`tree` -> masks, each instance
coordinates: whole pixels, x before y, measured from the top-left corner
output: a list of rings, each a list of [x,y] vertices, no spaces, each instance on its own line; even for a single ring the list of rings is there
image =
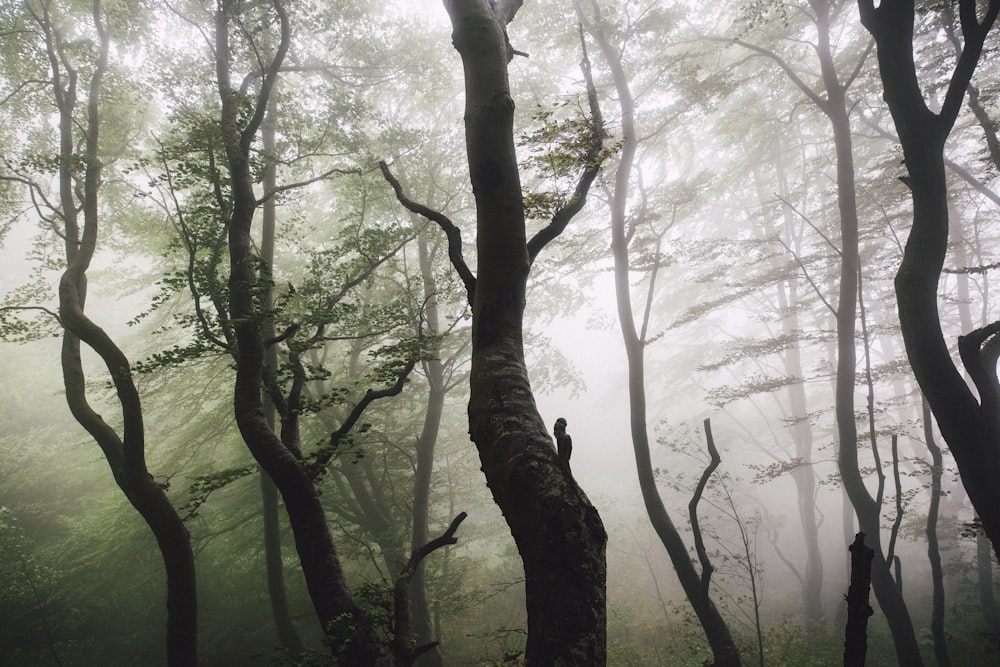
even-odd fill
[[[646,309],[639,328],[632,308],[630,247],[648,239],[636,233],[638,228],[653,224],[645,218],[645,207],[634,213],[627,225],[627,210],[639,138],[635,118],[635,103],[620,54],[625,49],[611,45],[599,4],[592,0],[586,13],[578,0],[574,4],[579,18],[596,42],[611,73],[622,119],[622,142],[611,199],[611,245],[614,262],[616,303],[628,361],[629,421],[641,492],[649,519],[669,556],[686,595],[704,631],[713,653],[714,666],[740,666],[740,656],[728,626],[711,597],[709,584],[713,568],[701,543],[700,531],[695,536],[703,568],[701,574],[696,571],[686,544],[674,524],[657,488],[650,452],[647,416],[645,369],[645,350],[650,341],[647,335],[650,311]],[[649,280],[647,303],[651,300],[660,263],[661,230],[657,235],[655,252]],[[690,515],[697,517],[694,505]]]
[[[306,583],[318,617],[335,655],[352,664],[387,664],[392,659],[376,635],[371,621],[357,604],[346,581],[315,482],[315,475],[329,459],[312,462],[304,460],[297,437],[297,421],[301,405],[289,402],[302,394],[300,381],[283,401],[281,437],[267,422],[263,407],[266,344],[258,300],[258,258],[253,248],[252,227],[259,200],[254,191],[251,150],[266,113],[270,96],[290,43],[290,20],[282,2],[275,0],[265,13],[264,24],[277,23],[278,41],[272,54],[259,61],[258,69],[238,86],[233,85],[231,60],[237,45],[230,42],[231,26],[246,20],[238,3],[222,1],[215,15],[215,51],[218,92],[221,102],[220,127],[231,191],[231,206],[224,209],[228,218],[221,221],[226,229],[229,256],[228,313],[232,327],[236,368],[234,410],[239,430],[252,455],[279,490],[287,510]],[[353,421],[344,428],[346,434],[369,403],[391,393],[369,392],[356,409]],[[248,96],[246,92],[251,81],[258,82],[254,96]],[[391,392],[398,394],[408,369]]]
[[[102,99],[111,46],[107,18],[100,0],[93,1],[89,18],[65,34],[70,19],[54,2],[27,3],[25,9],[32,27],[25,32],[39,40],[48,71],[44,86],[50,90],[58,116],[58,147],[55,161],[57,189],[50,199],[40,177],[26,172],[3,177],[25,185],[41,219],[48,221],[64,243],[64,267],[58,290],[58,321],[63,330],[61,364],[67,404],[75,419],[100,446],[118,486],[152,531],[164,561],[167,578],[167,662],[171,665],[194,665],[197,661],[197,601],[194,559],[187,530],[161,484],[154,479],[146,465],[146,437],[142,402],[130,363],[124,351],[106,331],[87,315],[88,271],[97,250],[102,223],[102,193],[104,164],[117,156],[107,154],[100,138],[104,120]],[[122,422],[120,430],[105,420],[92,404],[82,352],[83,344],[96,353],[108,371]]]
[[[524,357],[523,324],[527,282],[532,262],[548,243],[557,237],[585,203],[587,191],[598,170],[602,131],[592,97],[593,123],[577,189],[542,230],[527,240],[525,211],[513,135],[514,103],[510,93],[507,67],[514,54],[506,28],[521,7],[521,0],[444,0],[453,26],[453,43],[463,60],[466,92],[465,122],[467,155],[476,207],[477,275],[473,275],[462,255],[460,230],[450,219],[408,199],[386,165],[382,168],[402,204],[438,223],[449,236],[449,256],[466,287],[473,312],[469,413],[470,436],[479,451],[482,467],[494,499],[504,514],[523,561],[528,622],[526,661],[532,664],[601,665],[606,661],[606,533],[597,511],[566,468],[560,465],[532,393]]]
[[[975,330],[959,338],[959,355],[978,393],[978,400],[958,370],[944,338],[938,306],[937,290],[947,250],[949,217],[944,149],[983,49],[983,45],[1000,11],[1000,1],[992,0],[981,10],[976,0],[959,0],[959,16],[964,43],[948,82],[940,112],[930,111],[918,80],[913,52],[915,9],[913,0],[883,1],[877,8],[871,0],[858,0],[861,22],[875,38],[885,99],[894,121],[904,156],[913,207],[913,222],[895,282],[901,331],[910,364],[959,469],[964,487],[982,522],[982,529],[992,541],[994,553],[1000,558],[1000,485],[1000,422],[996,418],[1000,395],[995,365],[1000,354],[1000,321]]]

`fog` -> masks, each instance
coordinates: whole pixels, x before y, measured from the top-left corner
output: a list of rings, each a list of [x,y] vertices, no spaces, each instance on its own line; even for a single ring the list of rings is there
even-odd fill
[[[313,3],[60,3],[26,0],[0,6],[0,393],[0,665],[963,665],[1000,663],[1000,612],[995,601],[998,377],[997,310],[991,290],[998,218],[997,2],[918,7],[913,24],[913,87],[886,81],[909,20],[863,2],[729,3],[452,1]],[[869,580],[853,587],[850,546],[860,532],[874,552]],[[980,63],[968,82],[959,55]]]

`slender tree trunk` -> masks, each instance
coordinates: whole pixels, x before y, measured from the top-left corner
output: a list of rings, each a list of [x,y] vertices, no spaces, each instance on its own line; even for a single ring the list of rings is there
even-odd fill
[[[943,472],[943,458],[942,453],[935,440],[933,432],[931,411],[926,401],[922,401],[924,436],[927,447],[931,454],[932,460],[930,492],[931,496],[926,523],[927,547],[931,570],[933,594],[932,601],[931,630],[938,667],[950,667],[945,631],[945,601],[944,578],[937,534],[937,525],[941,491],[941,480]]]
[[[631,434],[641,492],[649,519],[669,556],[679,580],[708,640],[716,667],[740,665],[739,653],[726,623],[717,609],[693,564],[687,547],[667,511],[656,487],[648,437],[644,371],[644,351],[646,342],[637,330],[631,303],[631,281],[628,242],[626,236],[626,209],[630,180],[637,144],[633,101],[627,79],[616,49],[609,43],[603,30],[599,8],[596,2],[591,3],[594,14],[593,22],[588,21],[579,2],[576,2],[577,13],[597,43],[612,73],[622,115],[622,144],[611,203],[612,209],[611,229],[617,306],[628,362],[628,383]]]
[[[92,17],[98,37],[98,57],[89,85],[87,110],[82,133],[83,156],[77,153],[76,73],[71,71],[66,82],[62,77],[63,48],[45,14],[39,25],[46,37],[59,122],[60,142],[59,197],[62,208],[67,267],[59,281],[59,316],[64,329],[61,359],[67,404],[76,421],[92,436],[102,450],[120,489],[153,533],[164,563],[167,581],[167,617],[166,640],[167,664],[173,667],[187,667],[197,664],[197,601],[194,559],[188,532],[168,497],[147,469],[145,458],[145,433],[142,404],[127,357],[110,336],[86,315],[87,272],[97,247],[99,227],[99,204],[102,164],[99,150],[100,110],[103,76],[107,68],[109,41],[103,24],[101,2],[94,0]],[[114,385],[123,423],[120,436],[89,404],[80,343],[87,344],[102,360]],[[76,157],[82,157],[84,172],[82,184],[75,177]],[[78,222],[82,211],[83,229]]]
[[[800,520],[806,551],[806,559],[803,576],[802,598],[806,617],[810,622],[818,622],[823,616],[822,594],[823,576],[823,563],[819,545],[819,521],[816,508],[816,475],[812,466],[813,450],[813,431],[809,420],[801,356],[798,281],[792,279],[778,284],[778,302],[782,317],[782,335],[795,338],[782,357],[787,377],[803,378],[802,382],[796,382],[788,386],[789,408],[795,423],[792,429],[796,456],[800,463],[792,475],[796,487]],[[787,243],[798,252],[791,213],[786,205],[785,210],[785,223]],[[775,164],[780,192],[784,198],[787,194],[788,188],[783,161],[779,156]]]
[[[839,293],[836,318],[838,353],[835,395],[835,409],[838,437],[838,467],[844,487],[857,516],[861,532],[868,536],[874,546],[874,557],[871,569],[872,586],[890,628],[900,663],[915,667],[923,664],[907,607],[893,580],[880,543],[880,505],[869,493],[862,478],[858,461],[858,437],[855,410],[857,308],[860,269],[855,174],[849,114],[846,102],[846,86],[839,82],[830,45],[830,3],[825,0],[810,0],[816,14],[819,59],[827,98],[819,104],[831,122],[836,153],[837,195],[841,234],[841,260]]]
[[[262,505],[263,535],[267,586],[272,613],[278,638],[282,646],[293,652],[302,652],[305,648],[295,628],[288,606],[281,546],[281,533],[278,489],[264,470],[259,473]],[[276,228],[276,202],[274,197],[269,197],[262,206],[262,226],[260,252],[264,278],[267,283],[262,301],[263,312],[270,312],[273,308],[273,291],[272,287]],[[276,137],[275,109],[277,105],[276,92],[271,100],[261,128],[262,147],[266,161],[262,185],[265,192],[274,192],[277,186]],[[272,345],[265,352],[265,368],[272,374],[276,372],[278,364],[277,347]],[[275,405],[265,393],[264,404],[265,417],[270,428],[275,430]],[[265,339],[275,338],[273,318],[265,318],[262,333]]]
[[[439,358],[434,358],[424,364],[428,387],[427,407],[421,432],[416,443],[416,458],[412,520],[411,548],[415,550],[427,542],[431,483],[434,464],[434,453],[443,414],[446,391],[443,364]],[[410,605],[411,625],[418,646],[432,642],[435,636],[432,625],[426,587],[425,569],[422,561],[415,569],[410,581]],[[421,231],[417,240],[425,303],[424,316],[429,336],[437,334],[440,329],[437,298],[437,291],[426,233]],[[422,667],[441,667],[443,660],[440,649],[436,646],[419,658],[418,664]]]

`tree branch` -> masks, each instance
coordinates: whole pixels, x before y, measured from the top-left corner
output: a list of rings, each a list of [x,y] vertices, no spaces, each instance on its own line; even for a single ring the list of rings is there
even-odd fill
[[[468,303],[472,305],[474,295],[476,280],[464,259],[462,248],[461,230],[445,215],[428,207],[410,200],[404,192],[399,180],[394,177],[385,161],[379,161],[379,167],[384,177],[394,190],[397,199],[405,208],[434,222],[445,232],[448,240],[448,254],[453,266],[466,287]]]
[[[331,434],[327,447],[316,458],[316,474],[329,463],[337,446],[353,428],[370,405],[377,400],[394,396],[400,394],[409,375],[416,365],[416,359],[411,359],[402,369],[393,385],[379,390],[368,389],[362,398],[355,406],[339,428]]]
[[[291,190],[303,187],[325,179],[334,174],[343,175],[361,175],[360,169],[351,169],[333,168],[314,177],[300,181],[287,184],[276,187],[269,192],[264,194],[261,198],[257,200],[257,205],[259,206],[278,194]]]
[[[710,457],[710,461],[703,472],[696,487],[688,506],[689,514],[696,551],[702,568],[701,577],[701,591],[704,599],[708,599],[710,580],[714,568],[708,555],[698,520],[697,507],[709,479],[722,460],[715,445],[710,423],[710,419],[704,419],[704,425],[707,447]]]
[[[446,531],[440,536],[413,550],[409,559],[395,580],[394,587],[394,637],[392,643],[398,664],[411,664],[418,656],[440,644],[436,641],[412,648],[409,645],[411,637],[409,617],[410,613],[410,603],[409,588],[412,576],[423,559],[438,549],[458,543],[454,533],[467,516],[467,512],[462,512],[454,518]]]
[[[585,205],[588,192],[602,165],[601,153],[606,135],[591,70],[582,24],[580,30],[580,38],[583,56],[580,64],[586,83],[588,101],[591,117],[590,127],[591,141],[587,151],[582,160],[584,167],[572,196],[567,203],[554,214],[549,224],[534,235],[527,245],[529,256],[529,262],[533,262],[542,248],[562,233],[570,221]]]
[[[982,409],[988,411],[995,411],[1000,405],[1000,385],[997,380],[996,369],[996,345],[991,343],[990,339],[1000,332],[1000,320],[989,325],[975,330],[964,336],[960,336],[958,340],[958,348],[962,362],[978,390]],[[991,360],[993,365],[987,365]]]

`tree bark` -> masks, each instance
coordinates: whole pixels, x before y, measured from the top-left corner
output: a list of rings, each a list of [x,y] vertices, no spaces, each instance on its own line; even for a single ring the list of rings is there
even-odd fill
[[[76,421],[92,436],[102,450],[118,486],[154,534],[165,566],[167,581],[167,617],[166,640],[167,664],[172,667],[189,666],[197,664],[197,601],[195,567],[189,535],[172,503],[147,469],[145,458],[145,435],[142,404],[127,357],[109,335],[85,314],[88,269],[97,246],[99,227],[99,204],[102,165],[99,152],[100,106],[103,76],[107,68],[109,41],[103,25],[101,3],[94,0],[92,18],[99,38],[97,62],[89,85],[86,119],[79,126],[75,117],[77,75],[66,60],[49,14],[35,15],[46,41],[60,126],[59,199],[62,206],[67,266],[59,282],[59,315],[64,331],[61,359],[67,404]],[[81,343],[86,344],[100,357],[108,371],[118,399],[123,425],[119,435],[89,404],[81,355]],[[85,164],[82,184],[78,182],[74,172],[77,156]],[[79,157],[75,129],[82,126],[84,154]],[[83,211],[82,229],[78,216]]]
[[[849,546],[851,569],[851,581],[847,597],[847,623],[845,634],[844,667],[864,667],[867,653],[867,628],[868,618],[874,614],[869,602],[872,562],[875,552],[864,544],[865,533],[858,533],[854,543]],[[900,665],[907,664],[901,661]]]
[[[976,0],[960,0],[959,14],[964,42],[939,113],[934,113],[927,107],[918,79],[913,54],[914,3],[910,0],[883,1],[876,9],[872,0],[858,0],[861,21],[876,39],[884,97],[892,114],[907,167],[913,205],[913,223],[895,281],[900,326],[910,364],[956,462],[964,486],[996,554],[1000,558],[1000,444],[1000,421],[996,417],[1000,403],[1000,388],[996,375],[997,324],[974,331],[959,339],[960,355],[979,393],[978,401],[954,363],[943,335],[938,308],[937,288],[947,250],[948,232],[947,188],[943,150],[982,52],[983,44],[1000,11],[1000,0],[990,0],[981,19],[977,15]]]
[[[522,332],[527,280],[531,262],[527,245],[523,202],[513,137],[513,102],[509,89],[506,66],[512,54],[505,28],[521,5],[520,0],[444,0],[453,25],[453,43],[463,60],[466,92],[465,125],[470,175],[476,203],[478,275],[474,284],[469,414],[470,436],[477,447],[489,488],[505,517],[523,561],[528,625],[526,660],[531,665],[603,665],[606,660],[606,533],[597,512],[570,474],[560,466],[545,425],[535,404],[525,365]]]

